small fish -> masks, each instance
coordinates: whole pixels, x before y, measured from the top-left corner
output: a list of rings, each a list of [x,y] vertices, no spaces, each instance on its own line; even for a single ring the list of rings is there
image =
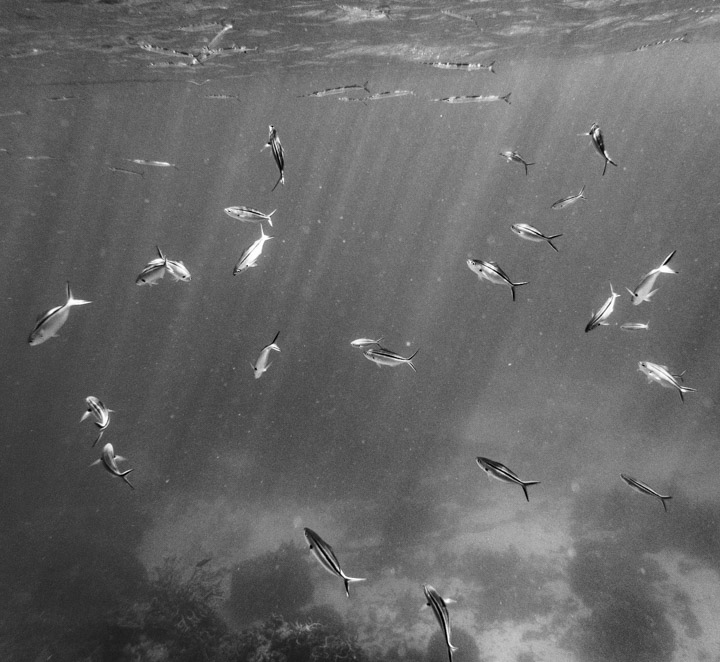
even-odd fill
[[[17,116],[23,116],[28,114],[27,112],[19,110],[16,110],[12,111],[6,111],[0,112],[0,118],[10,117]]]
[[[176,164],[171,163],[164,161],[151,160],[141,159],[125,159],[125,160],[136,164],[141,165],[156,167],[170,167],[178,169]]]
[[[445,601],[431,585],[424,585],[423,588],[427,601],[427,606],[430,606],[441,628],[448,652],[450,662],[453,660],[453,654],[458,648],[452,645],[450,640],[451,636],[451,628],[449,614]]]
[[[102,463],[106,470],[115,476],[121,478],[133,489],[135,489],[127,477],[128,474],[134,470],[132,468],[125,471],[120,471],[117,465],[117,461],[125,461],[126,458],[121,456],[115,455],[112,444],[108,443],[102,449],[101,458],[93,462],[90,466]]]
[[[343,101],[359,101],[363,102],[370,101],[414,95],[414,92],[409,90],[395,90],[393,91],[387,91],[375,93],[368,96],[355,98],[343,97],[339,97],[338,100]]]
[[[675,274],[679,273],[667,265],[677,251],[674,250],[668,255],[660,266],[647,273],[633,291],[626,288],[631,295],[632,305],[638,305],[643,302],[650,301],[652,296],[657,290],[653,289],[658,276],[662,273],[671,274]]]
[[[684,33],[683,35],[676,37],[666,39],[645,44],[631,50],[631,52],[636,52],[644,50],[650,48],[667,44],[681,42],[688,43],[687,37],[687,33]]]
[[[466,14],[455,12],[448,10],[444,9],[439,11],[440,13],[450,17],[465,21],[474,23],[476,26],[478,25],[476,19]]]
[[[272,363],[268,363],[270,352],[273,351],[279,352],[281,351],[279,347],[276,343],[277,339],[279,336],[279,331],[278,331],[271,344],[265,346],[262,350],[255,364],[250,363],[253,370],[255,379],[259,379],[268,369]]]
[[[605,148],[603,135],[598,124],[597,123],[593,123],[588,133],[581,135],[586,135],[590,136],[593,144],[597,151],[604,159],[604,166],[602,175],[605,175],[607,164],[610,163],[615,166],[617,165],[608,154]]]
[[[351,341],[351,346],[355,348],[363,348],[368,347],[374,345],[379,345],[383,338],[382,336],[376,340],[371,339],[367,338],[361,338]]]
[[[523,481],[511,470],[501,463],[482,457],[476,457],[477,465],[486,472],[488,476],[504,482],[516,484],[521,486],[525,495],[527,501],[529,502],[529,496],[527,490],[528,486],[539,484],[541,481]]]
[[[377,349],[371,347],[363,351],[364,356],[369,360],[375,363],[379,366],[384,366],[395,367],[405,363],[415,372],[417,372],[411,360],[418,354],[419,349],[414,352],[411,356],[406,358],[396,353],[379,346]]]
[[[105,430],[108,426],[110,422],[110,413],[112,410],[108,409],[99,399],[93,396],[88,396],[86,399],[87,409],[81,417],[81,422],[90,416],[94,418],[95,425],[100,429],[99,435],[93,443],[93,448],[101,438]]]
[[[165,263],[167,273],[173,278],[175,282],[179,281],[186,282],[190,282],[191,278],[191,274],[182,261],[178,261],[167,259]]]
[[[583,195],[585,188],[584,183],[581,189],[577,194],[570,195],[555,202],[551,205],[551,209],[556,210],[562,209],[574,203],[579,199],[586,200],[585,196]]]
[[[66,292],[67,298],[65,304],[54,307],[38,315],[35,326],[29,336],[28,341],[31,346],[36,346],[57,335],[59,330],[67,321],[71,307],[92,303],[90,301],[75,299],[72,294],[69,281],[66,283]]]
[[[265,234],[261,224],[261,237],[248,247],[241,255],[233,270],[233,275],[236,275],[250,268],[257,266],[257,262],[262,252],[265,241],[274,238]]]
[[[235,95],[219,94],[211,94],[203,96],[207,99],[218,100],[235,100],[240,101],[239,97]]]
[[[621,473],[621,478],[632,488],[642,493],[657,497],[661,500],[665,512],[667,512],[667,507],[665,501],[673,498],[669,495],[665,496],[660,494],[651,488],[646,484],[632,477]]]
[[[511,105],[510,98],[511,92],[503,96],[495,95],[488,95],[484,96],[480,95],[475,95],[453,96],[436,99],[434,100],[452,104],[467,103],[487,103],[502,100]]]
[[[628,322],[621,325],[619,329],[626,331],[630,331],[649,330],[649,322],[647,323],[632,322]]]
[[[268,214],[259,211],[245,206],[233,206],[224,209],[225,213],[234,219],[246,222],[257,223],[263,221],[267,221],[271,227],[272,225],[272,215],[278,210],[276,209]]]
[[[493,261],[486,261],[482,260],[468,259],[466,262],[468,267],[482,280],[482,278],[494,284],[507,285],[511,288],[512,300],[515,301],[515,288],[529,283],[527,282],[512,282],[507,275],[498,264]]]
[[[556,252],[559,252],[556,246],[552,242],[552,240],[561,237],[563,234],[558,234],[550,236],[546,236],[540,231],[531,225],[522,223],[518,223],[511,226],[512,231],[519,236],[527,240],[538,242],[546,241]]]
[[[535,164],[534,162],[526,162],[523,158],[518,152],[512,151],[503,151],[498,155],[505,157],[508,162],[514,161],[523,164],[525,169],[526,177],[528,173],[528,167]]]
[[[437,68],[447,70],[478,71],[487,71],[492,73],[496,73],[494,69],[495,60],[489,64],[473,63],[439,62],[424,62],[422,63]]]
[[[107,166],[111,171],[125,174],[139,176],[144,178],[144,173],[129,169],[121,168],[122,167]]]
[[[136,279],[136,284],[140,286],[145,285],[154,285],[165,276],[168,261],[159,248],[159,246],[155,246],[159,257],[150,261],[143,269]]]
[[[175,56],[191,58],[193,64],[198,63],[196,55],[192,53],[184,51],[179,51],[174,49],[153,45],[148,42],[142,40],[137,42],[137,46],[148,52],[169,56]]]
[[[614,292],[611,284],[610,283],[611,291],[611,295],[607,300],[597,311],[593,313],[591,318],[584,329],[586,333],[601,325],[608,325],[607,320],[614,310],[615,299],[621,296]]]
[[[280,183],[282,183],[284,187],[284,170],[285,166],[284,151],[277,135],[277,131],[273,125],[269,125],[269,137],[267,143],[261,150],[261,151],[270,146],[273,156],[280,173],[279,178],[272,190],[273,192]]]
[[[308,528],[304,528],[304,535],[312,553],[319,562],[327,571],[343,580],[347,597],[349,597],[349,584],[355,582],[366,581],[366,578],[360,578],[348,577],[342,570],[337,558],[330,545],[325,542],[317,533]]]
[[[212,560],[212,557],[206,557],[206,558],[199,561],[195,564],[195,568],[199,568],[198,569],[203,567]]]
[[[684,394],[690,392],[696,392],[696,389],[684,386],[679,383],[682,378],[682,374],[678,375],[671,374],[666,366],[655,364],[648,361],[640,361],[637,368],[646,375],[649,383],[653,381],[666,388],[674,388],[678,390],[681,399],[684,403]]]
[[[349,92],[365,90],[369,95],[370,93],[368,86],[369,81],[367,81],[362,85],[354,84],[325,89],[316,91],[302,95],[298,97],[315,97],[317,98],[347,93]]]

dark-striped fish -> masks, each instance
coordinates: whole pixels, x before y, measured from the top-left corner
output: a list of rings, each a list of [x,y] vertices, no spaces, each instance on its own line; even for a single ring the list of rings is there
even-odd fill
[[[451,104],[470,103],[484,103],[502,100],[511,105],[510,98],[511,93],[507,94],[502,96],[496,95],[475,95],[453,96],[436,99],[435,100]]]
[[[224,212],[232,218],[245,222],[256,223],[263,221],[267,221],[271,227],[272,225],[272,215],[278,210],[276,209],[268,214],[259,211],[245,206],[233,206],[224,209]]]
[[[498,264],[493,261],[488,261],[472,259],[466,261],[468,267],[478,276],[480,280],[486,280],[494,284],[507,285],[511,288],[512,300],[515,301],[515,288],[529,283],[527,282],[513,282],[502,269]]]
[[[605,175],[607,164],[610,163],[615,166],[618,165],[611,158],[607,152],[604,143],[604,139],[598,123],[593,123],[588,133],[582,135],[587,135],[591,137],[592,142],[597,151],[604,159],[604,166],[602,175]]]
[[[682,379],[682,374],[678,375],[671,374],[667,367],[647,361],[640,361],[637,368],[646,375],[649,383],[653,381],[666,388],[675,388],[679,394],[683,403],[684,401],[684,394],[690,392],[696,392],[696,389],[684,386],[680,382]]]
[[[355,582],[366,581],[366,578],[360,578],[348,577],[341,568],[337,558],[331,547],[316,533],[308,528],[304,528],[304,535],[312,553],[319,562],[327,571],[343,580],[347,597],[349,597],[349,584]]]
[[[253,370],[255,379],[259,379],[269,368],[271,364],[269,361],[270,352],[273,351],[279,352],[281,351],[279,347],[276,343],[280,332],[278,331],[272,342],[263,348],[255,364],[250,363]]]
[[[153,286],[166,275],[167,267],[167,260],[158,245],[156,247],[158,257],[148,262],[136,279],[136,284],[140,286],[145,285]]]
[[[552,240],[561,237],[563,234],[558,234],[550,236],[545,235],[535,227],[528,224],[518,223],[511,226],[512,231],[520,237],[530,241],[540,242],[545,241],[557,252],[559,252],[556,246],[552,242]]]
[[[593,313],[591,318],[584,329],[586,333],[601,325],[608,325],[607,320],[614,310],[615,299],[619,297],[620,295],[614,292],[611,284],[610,283],[611,291],[611,295],[601,307],[597,311]]]
[[[658,277],[661,273],[670,274],[675,274],[679,273],[667,265],[677,251],[674,250],[668,255],[660,266],[652,270],[645,275],[635,289],[631,291],[627,288],[631,295],[632,305],[638,305],[643,302],[650,301],[652,296],[657,290],[653,288]]]
[[[241,255],[233,270],[233,275],[236,275],[250,268],[257,266],[257,262],[262,252],[264,243],[273,237],[264,234],[264,230],[261,224],[261,237],[248,247]]]
[[[67,297],[66,301],[63,305],[54,307],[38,315],[35,325],[28,338],[28,343],[32,346],[38,345],[57,335],[60,329],[66,323],[71,307],[92,303],[90,301],[75,299],[72,294],[69,281],[66,284],[66,293]]]
[[[448,652],[450,662],[453,660],[453,652],[459,649],[452,645],[450,640],[451,636],[451,628],[448,610],[445,601],[431,585],[424,585],[423,588],[427,602],[427,606],[430,606],[441,628]]]
[[[476,457],[477,465],[486,472],[488,476],[503,482],[521,485],[527,501],[529,502],[529,496],[527,490],[528,486],[539,484],[541,481],[526,481],[522,480],[511,470],[502,464],[484,457]]]
[[[474,71],[487,71],[492,73],[496,73],[494,69],[495,60],[488,64],[476,63],[448,62],[429,62],[431,61],[422,63],[437,68],[447,70],[458,70],[471,72]]]
[[[166,259],[166,271],[174,281],[190,282],[191,278],[191,274],[182,261]]]
[[[642,51],[646,49],[667,44],[681,42],[688,43],[687,37],[687,33],[685,33],[678,37],[669,38],[645,44],[631,50],[631,52],[635,52]]]
[[[125,471],[121,471],[116,463],[120,461],[125,461],[126,458],[115,454],[112,444],[107,443],[103,448],[100,458],[89,465],[93,466],[101,463],[108,472],[117,477],[121,478],[133,489],[135,489],[126,476],[134,470],[132,468]]]
[[[304,97],[314,97],[318,98],[346,93],[356,91],[364,91],[370,94],[368,86],[369,81],[367,81],[362,85],[352,84],[350,85],[342,86],[320,90],[298,96],[301,98]]]
[[[93,443],[93,448],[101,438],[105,430],[108,426],[110,422],[110,413],[112,410],[108,409],[96,396],[88,396],[86,399],[87,409],[81,417],[81,422],[92,415],[95,425],[100,429],[100,433]]]
[[[273,125],[269,125],[269,137],[265,146],[263,146],[262,150],[269,146],[270,147],[274,158],[280,173],[279,178],[272,190],[273,192],[280,182],[284,185],[284,172],[285,164],[284,151],[277,135],[277,131]]]
[[[523,158],[518,152],[512,151],[505,151],[498,154],[505,158],[509,162],[514,161],[523,164],[525,171],[526,177],[528,173],[528,167],[535,164],[534,162],[526,162]]]
[[[656,497],[661,500],[665,512],[667,512],[667,507],[665,501],[671,499],[672,497],[668,495],[662,495],[657,492],[641,481],[627,475],[621,473],[621,478],[632,488],[641,493]]]
[[[585,189],[585,185],[583,185],[581,189],[577,194],[573,194],[556,201],[551,205],[551,209],[556,210],[562,209],[574,203],[579,199],[586,200],[583,194]]]
[[[403,364],[407,364],[415,372],[417,372],[411,360],[418,354],[419,349],[414,352],[410,357],[404,357],[388,349],[379,346],[376,348],[369,348],[363,351],[364,356],[369,360],[375,363],[379,366],[383,366],[396,367]]]

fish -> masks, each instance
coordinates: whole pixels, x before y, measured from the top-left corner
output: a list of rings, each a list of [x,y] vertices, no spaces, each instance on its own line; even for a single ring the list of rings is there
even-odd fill
[[[276,342],[280,332],[278,331],[272,342],[263,348],[255,364],[250,363],[253,370],[255,379],[259,379],[268,369],[272,363],[268,363],[270,352],[273,351],[280,352],[280,349]]]
[[[222,23],[222,27],[218,33],[209,41],[206,47],[209,51],[210,50],[214,49],[222,39],[225,34],[234,28],[233,22],[229,20],[224,20]]]
[[[476,19],[466,14],[454,12],[448,10],[442,9],[444,10],[440,10],[440,13],[450,17],[465,21],[472,22],[477,26],[478,25]]]
[[[341,568],[337,558],[330,545],[323,540],[320,536],[309,528],[304,527],[304,535],[306,540],[312,553],[322,566],[330,573],[342,579],[345,587],[346,596],[349,597],[349,584],[356,582],[366,581],[366,578],[360,578],[350,577],[345,574]]]
[[[551,205],[551,209],[556,210],[562,209],[574,203],[579,199],[586,200],[583,194],[585,189],[585,183],[577,194],[570,195],[559,200],[558,200]]]
[[[119,167],[109,166],[107,167],[112,171],[126,174],[139,176],[144,178],[144,172],[140,172],[133,170]]]
[[[388,349],[378,346],[378,348],[369,348],[364,350],[363,353],[366,358],[380,366],[396,367],[402,364],[407,364],[416,373],[412,360],[420,350],[418,349],[409,357],[404,357]]]
[[[125,160],[136,164],[141,165],[156,167],[170,167],[178,169],[176,164],[165,161],[150,160],[142,159],[126,159]]]
[[[528,173],[528,167],[535,164],[534,162],[526,162],[523,158],[518,152],[512,151],[504,151],[498,154],[506,158],[508,162],[512,161],[520,163],[524,165],[525,171],[526,177]]]
[[[558,234],[550,236],[546,236],[540,231],[531,225],[522,223],[518,223],[511,226],[512,231],[519,236],[527,240],[538,242],[546,241],[556,252],[559,252],[556,246],[551,241],[564,235]]]
[[[165,276],[165,274],[168,269],[168,261],[159,248],[159,246],[155,246],[159,257],[150,261],[143,269],[136,279],[136,284],[140,286],[145,285],[154,285]]]
[[[627,475],[621,473],[621,478],[632,488],[642,493],[657,497],[661,500],[665,512],[667,512],[667,507],[665,501],[672,498],[672,496],[660,494],[641,481]]]
[[[0,112],[0,118],[10,117],[17,116],[23,116],[28,114],[27,112],[20,110],[16,110],[12,111],[6,111]]]
[[[657,290],[653,289],[658,276],[662,273],[671,274],[675,274],[679,273],[667,265],[675,254],[677,250],[673,250],[665,259],[661,265],[647,273],[633,291],[626,288],[630,294],[633,305],[638,305],[643,302],[650,301],[652,296]]]
[[[667,367],[647,361],[640,361],[637,368],[646,375],[649,383],[653,381],[666,388],[675,388],[679,393],[682,402],[684,402],[684,393],[696,392],[696,389],[684,386],[680,382],[682,379],[682,374],[678,375],[671,374]]]
[[[447,70],[478,71],[487,71],[491,73],[496,73],[494,69],[495,60],[489,64],[452,62],[424,62],[422,63],[437,68]]]
[[[100,429],[100,433],[93,443],[93,448],[101,438],[105,430],[108,426],[110,422],[110,413],[112,410],[108,409],[97,397],[93,396],[86,397],[87,409],[81,417],[81,422],[90,416],[94,418],[95,425]]]
[[[234,219],[246,222],[257,223],[263,221],[267,221],[272,227],[272,215],[278,210],[276,209],[268,214],[259,211],[245,206],[233,206],[224,209],[225,213]]]
[[[522,480],[511,470],[502,464],[484,457],[476,457],[477,465],[486,472],[488,476],[503,482],[516,484],[521,486],[525,495],[526,500],[529,502],[529,496],[527,490],[528,486],[539,484],[541,481],[532,481]]]
[[[354,97],[352,98],[343,96],[338,98],[339,101],[350,102],[358,101],[362,102],[401,97],[410,95],[414,95],[414,92],[409,90],[395,90],[393,91],[387,91],[375,93],[364,97]]]
[[[69,281],[66,284],[66,301],[63,305],[54,307],[38,315],[34,328],[29,335],[28,342],[32,347],[40,344],[57,335],[61,327],[66,323],[71,307],[90,304],[90,301],[73,298]]]
[[[121,456],[115,455],[113,447],[111,443],[107,443],[103,448],[100,458],[89,465],[92,466],[102,463],[106,470],[115,476],[121,478],[133,489],[135,489],[126,476],[134,470],[130,469],[121,472],[117,465],[117,461],[125,461],[126,458]]]
[[[631,50],[630,52],[635,52],[642,51],[646,49],[667,44],[680,42],[688,44],[687,36],[687,32],[682,35],[677,37],[669,38],[645,44],[642,45]]]
[[[237,95],[217,94],[210,94],[208,95],[204,95],[204,99],[221,100],[235,100],[239,101],[241,99]]]
[[[621,330],[628,331],[649,330],[649,323],[630,322],[626,322],[628,323],[623,323],[620,327]]]
[[[160,46],[157,46],[141,40],[137,42],[137,46],[148,52],[169,56],[173,56],[186,57],[191,59],[191,65],[199,64],[196,54],[184,51],[180,51],[173,49]]]
[[[167,259],[166,262],[166,271],[175,281],[190,282],[191,278],[191,274],[182,261],[178,261]]]
[[[604,166],[602,174],[604,176],[608,162],[617,167],[617,163],[614,162],[607,152],[604,143],[604,139],[598,123],[593,123],[588,133],[581,135],[586,135],[590,136],[593,144],[597,151],[604,159]]]
[[[451,628],[449,614],[445,601],[431,585],[423,585],[424,594],[427,600],[427,606],[430,606],[441,628],[448,652],[450,662],[453,660],[453,653],[459,649],[452,645],[450,640],[451,636]]]
[[[355,348],[362,348],[367,347],[373,345],[379,345],[383,338],[382,336],[376,340],[371,339],[367,338],[361,338],[351,341],[351,346]]]
[[[285,184],[284,175],[285,161],[283,148],[277,136],[277,131],[273,125],[269,125],[269,137],[267,143],[261,150],[261,151],[270,146],[274,158],[280,173],[279,178],[272,190],[273,192],[280,183]]]
[[[587,324],[585,328],[586,333],[601,325],[608,325],[607,319],[612,313],[614,309],[615,299],[621,296],[614,292],[611,284],[610,283],[611,291],[611,295],[601,307],[597,311],[593,313],[590,320]]]
[[[510,286],[512,295],[512,300],[515,301],[515,288],[529,283],[527,282],[512,282],[507,275],[498,264],[493,261],[488,261],[472,259],[468,259],[466,262],[471,271],[477,274],[480,280],[484,279],[494,284],[506,285]]]
[[[306,97],[314,97],[318,98],[328,96],[363,90],[370,94],[368,86],[369,81],[367,81],[362,85],[354,84],[342,86],[315,91],[298,96],[301,98]]]
[[[241,255],[233,270],[233,275],[236,275],[250,268],[257,266],[257,260],[261,255],[265,241],[274,238],[265,234],[261,224],[261,237],[248,247]]]
[[[467,103],[481,103],[492,102],[502,100],[511,105],[510,98],[511,93],[507,94],[502,96],[498,95],[486,95],[488,96],[476,95],[453,96],[436,99],[434,100],[452,104]]]

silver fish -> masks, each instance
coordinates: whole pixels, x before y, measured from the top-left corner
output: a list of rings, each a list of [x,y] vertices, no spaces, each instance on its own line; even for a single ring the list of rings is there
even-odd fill
[[[528,486],[539,484],[541,481],[526,481],[522,480],[511,470],[502,464],[484,457],[477,457],[476,461],[479,467],[485,471],[487,475],[500,481],[520,485],[525,495],[527,501],[529,502],[529,496],[527,490]]]
[[[277,339],[279,336],[279,331],[278,331],[272,342],[263,348],[255,364],[250,363],[253,370],[255,379],[259,379],[268,369],[272,363],[268,363],[270,352],[273,351],[279,352],[281,351],[279,347],[276,343]]]
[[[512,295],[512,300],[515,301],[515,288],[529,283],[527,282],[512,282],[505,272],[500,268],[498,264],[492,261],[477,260],[469,258],[466,262],[471,271],[477,274],[480,279],[484,279],[494,284],[506,285],[510,286]]]
[[[611,158],[607,152],[604,143],[604,139],[598,123],[593,123],[588,133],[582,135],[587,135],[591,137],[592,142],[597,151],[604,159],[604,166],[602,175],[605,175],[607,164],[610,163],[617,167],[617,164]]]
[[[81,422],[90,416],[92,416],[96,426],[100,429],[100,433],[93,443],[93,448],[101,438],[103,433],[110,423],[110,413],[112,410],[108,409],[96,396],[88,396],[86,399],[87,409],[81,417]]]
[[[150,166],[155,167],[170,167],[178,169],[176,165],[165,161],[161,161],[141,159],[125,159],[126,161],[140,165]]]
[[[535,164],[534,162],[526,162],[523,158],[518,152],[514,151],[502,151],[499,155],[503,156],[509,162],[514,161],[523,164],[525,171],[526,177],[528,173],[528,167]]]
[[[127,477],[128,474],[134,470],[132,468],[125,471],[120,471],[117,464],[118,461],[123,461],[127,458],[121,456],[115,455],[112,444],[108,443],[103,448],[100,459],[97,460],[89,466],[93,466],[102,463],[102,464],[108,472],[117,477],[121,478],[133,489],[135,489]]]
[[[155,246],[159,257],[150,261],[143,269],[136,279],[136,284],[140,286],[145,285],[154,285],[165,276],[165,274],[168,269],[168,261],[158,246]]]
[[[271,150],[280,174],[279,178],[272,190],[274,191],[277,186],[281,183],[284,185],[284,170],[285,166],[284,151],[277,135],[277,131],[273,125],[269,125],[269,137],[267,143],[261,150],[261,151],[270,146]]]
[[[261,237],[248,247],[241,255],[233,270],[233,275],[236,275],[250,268],[257,266],[257,260],[260,256],[262,252],[264,243],[273,237],[266,235],[261,224]]]
[[[272,227],[272,215],[278,210],[276,209],[268,214],[259,211],[245,206],[233,206],[224,209],[225,213],[234,219],[246,222],[257,223],[263,221],[267,221]]]
[[[580,191],[576,194],[570,195],[555,202],[551,205],[551,209],[555,210],[562,209],[574,203],[579,199],[586,200],[583,194],[585,189],[585,185],[583,185]]]
[[[550,236],[545,235],[535,227],[528,224],[518,223],[511,226],[512,231],[520,237],[530,241],[540,242],[545,241],[557,252],[559,252],[556,246],[552,242],[552,240],[561,237],[563,234],[558,234]]]
[[[612,313],[614,309],[615,299],[621,296],[614,292],[611,284],[610,283],[611,291],[611,296],[606,301],[592,316],[585,328],[586,333],[601,325],[608,325],[607,319]]]
[[[498,95],[488,95],[484,96],[480,95],[475,95],[453,96],[436,99],[435,100],[451,104],[468,103],[487,103],[502,100],[511,105],[510,98],[511,93],[502,96]]]
[[[431,585],[422,585],[427,601],[426,605],[430,606],[441,628],[448,652],[450,662],[453,660],[453,654],[458,648],[452,645],[450,640],[451,634],[451,628],[448,610],[445,601]]]
[[[620,328],[621,330],[628,331],[649,330],[649,323],[629,322],[621,325]]]
[[[378,348],[369,348],[363,351],[364,356],[369,360],[375,363],[379,366],[384,366],[395,367],[405,363],[415,372],[417,372],[411,360],[418,354],[419,349],[414,352],[410,357],[404,357],[390,350],[378,346]]]
[[[367,81],[362,85],[355,84],[325,89],[316,91],[302,95],[298,97],[315,97],[317,98],[341,94],[350,92],[363,90],[370,94],[368,86],[369,81]]]
[[[684,402],[684,393],[692,392],[696,392],[696,389],[681,385],[679,380],[682,380],[682,375],[675,375],[671,374],[667,367],[647,361],[640,361],[637,368],[646,375],[649,383],[653,381],[666,388],[674,388],[678,391],[682,401]]]
[[[355,348],[361,348],[368,347],[374,345],[379,345],[383,338],[382,336],[376,340],[371,339],[367,338],[361,338],[351,341],[351,346]]]
[[[341,568],[337,558],[330,545],[325,542],[317,533],[308,528],[304,528],[304,535],[312,553],[319,562],[327,571],[343,580],[347,597],[349,597],[349,584],[355,582],[366,581],[366,578],[356,578],[347,576]]]
[[[167,259],[166,262],[166,267],[167,273],[176,281],[189,282],[191,279],[191,274],[182,261],[178,261]]]
[[[372,101],[390,98],[395,98],[414,95],[414,92],[409,90],[395,90],[393,91],[385,91],[372,94],[368,96],[351,98],[347,97],[339,97],[338,100],[343,101],[358,101],[363,102]]]
[[[635,289],[631,291],[627,288],[631,295],[632,305],[638,305],[643,302],[650,301],[652,296],[657,290],[653,289],[658,276],[662,273],[669,274],[675,274],[679,273],[667,265],[677,251],[674,250],[668,255],[660,266],[652,270],[645,275]]]
[[[31,346],[36,346],[57,335],[59,330],[67,321],[71,307],[92,303],[90,301],[75,299],[72,294],[69,281],[66,283],[66,292],[67,298],[65,304],[54,307],[38,315],[35,325],[29,336],[28,341]]]
[[[671,499],[672,497],[668,495],[661,495],[646,484],[630,476],[621,473],[621,478],[631,487],[641,493],[647,494],[659,498],[661,501],[665,512],[667,512],[667,507],[665,501]]]
[[[439,62],[425,62],[422,63],[437,68],[447,70],[478,71],[487,71],[492,73],[496,73],[494,69],[495,60],[489,64],[473,63]]]

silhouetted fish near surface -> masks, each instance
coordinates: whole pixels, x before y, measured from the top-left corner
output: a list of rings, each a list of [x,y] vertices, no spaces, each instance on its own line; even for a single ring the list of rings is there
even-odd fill
[[[435,100],[451,104],[470,103],[487,103],[502,100],[511,105],[510,98],[511,92],[503,96],[495,95],[475,95],[453,96],[435,99]]]
[[[649,383],[653,381],[666,388],[675,388],[678,392],[683,403],[684,401],[684,394],[690,392],[696,392],[696,389],[681,385],[679,380],[682,380],[682,374],[678,375],[671,374],[667,367],[647,361],[640,361],[637,368],[646,375]]]
[[[523,158],[518,152],[512,151],[502,151],[499,155],[503,156],[509,162],[514,161],[523,164],[525,171],[526,177],[528,173],[528,167],[535,164],[534,162],[526,162]]]
[[[319,562],[327,571],[343,580],[347,597],[349,597],[349,584],[356,582],[366,581],[366,578],[356,578],[347,576],[341,568],[337,558],[330,545],[323,540],[317,533],[308,528],[304,528],[304,535],[312,553]]]
[[[107,443],[103,448],[100,458],[89,465],[92,466],[101,463],[108,472],[117,477],[121,478],[133,489],[135,489],[127,477],[128,474],[134,470],[130,469],[121,472],[117,464],[118,461],[125,461],[126,458],[114,454],[113,444]]]
[[[515,288],[529,283],[527,282],[513,282],[502,269],[498,264],[492,261],[488,261],[472,259],[466,259],[467,266],[482,280],[486,280],[494,284],[507,285],[511,288],[512,300],[515,301]]]
[[[520,485],[525,495],[527,501],[529,502],[529,496],[527,490],[528,486],[539,484],[541,481],[527,481],[522,480],[511,470],[502,464],[484,457],[476,457],[477,465],[486,472],[488,476],[496,479],[500,481]]]
[[[278,210],[276,209],[268,214],[259,211],[245,206],[233,206],[224,209],[224,212],[232,218],[245,222],[257,223],[263,221],[267,221],[271,227],[272,225],[272,215]]]
[[[667,507],[665,501],[671,499],[672,497],[668,495],[662,495],[657,492],[641,481],[627,475],[621,473],[621,477],[627,484],[638,492],[656,497],[661,500],[664,509],[667,513]]]
[[[576,194],[570,195],[559,200],[558,200],[551,205],[551,209],[556,210],[562,209],[574,203],[579,199],[586,200],[583,194],[585,189],[585,185],[583,185],[580,191]]]
[[[66,323],[71,307],[92,303],[90,301],[75,299],[72,294],[69,281],[66,284],[66,293],[67,297],[66,301],[63,305],[54,307],[38,315],[34,328],[29,335],[28,342],[31,346],[36,346],[57,335],[59,330]]]
[[[608,154],[604,144],[604,139],[600,128],[597,123],[593,123],[588,133],[582,135],[587,135],[591,137],[592,142],[597,151],[604,159],[604,165],[602,175],[605,175],[607,164],[610,163],[615,166],[617,165]]]
[[[661,273],[670,274],[675,274],[679,273],[667,265],[676,252],[675,250],[668,255],[660,266],[647,273],[641,280],[634,290],[626,288],[631,295],[632,305],[638,305],[643,302],[650,301],[652,296],[657,290],[653,288],[658,277]]]
[[[450,662],[453,660],[453,652],[459,649],[452,645],[450,640],[451,636],[451,628],[449,614],[445,601],[433,587],[429,585],[424,585],[423,588],[427,602],[427,606],[430,606],[441,628],[444,640],[447,647]]]
[[[277,135],[277,131],[273,125],[269,125],[269,137],[267,143],[261,150],[261,151],[270,146],[274,159],[279,170],[280,175],[278,180],[274,186],[272,192],[281,182],[284,186],[284,170],[285,166],[284,151]]]
[[[396,367],[403,364],[407,364],[415,373],[416,370],[411,360],[418,354],[419,349],[414,352],[410,357],[404,357],[392,351],[379,346],[378,348],[369,348],[363,351],[364,356],[369,360],[375,363],[379,366],[383,366]]]
[[[607,320],[614,310],[615,299],[621,296],[614,292],[611,284],[610,283],[611,291],[611,296],[606,301],[592,316],[585,328],[586,333],[601,325],[608,325]]]
[[[649,48],[660,46],[672,43],[676,43],[680,42],[688,44],[687,33],[685,33],[678,37],[669,38],[645,44],[642,45],[631,50],[630,52],[635,52],[642,51]]]
[[[110,421],[110,411],[96,396],[88,396],[86,399],[87,409],[81,417],[81,422],[90,416],[92,416],[96,426],[100,429],[100,433],[93,443],[93,448],[101,438]]]
[[[276,343],[280,332],[278,331],[272,342],[263,348],[255,364],[250,363],[253,370],[255,379],[258,379],[267,371],[271,364],[269,361],[270,352],[273,351],[279,352],[281,351],[279,347]]]
[[[556,246],[552,242],[552,240],[561,237],[563,234],[558,234],[550,236],[546,236],[536,228],[528,224],[518,223],[511,226],[512,231],[520,237],[530,241],[541,242],[545,241],[557,252],[559,252]]]
[[[265,234],[261,224],[261,237],[248,247],[241,255],[233,270],[233,275],[236,275],[250,268],[257,266],[257,261],[262,253],[264,243],[268,240],[274,238]]]
[[[496,73],[494,69],[495,60],[489,64],[453,62],[433,62],[430,61],[422,63],[437,68],[445,70],[456,70],[472,72],[477,71],[487,71],[492,73]]]

